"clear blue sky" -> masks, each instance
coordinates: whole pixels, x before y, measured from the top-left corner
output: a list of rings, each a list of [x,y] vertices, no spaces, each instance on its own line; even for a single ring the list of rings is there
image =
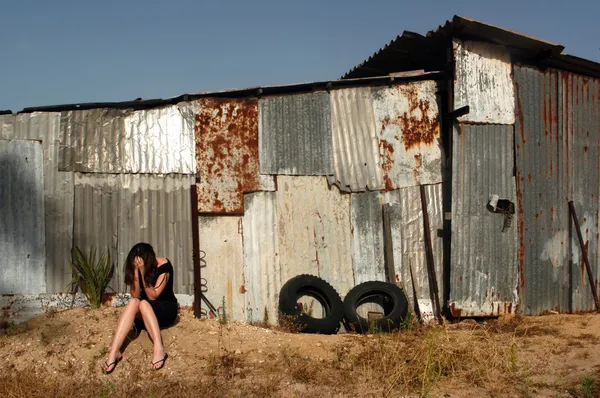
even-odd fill
[[[269,0],[265,1],[137,0],[133,1],[0,0],[0,109],[20,110],[24,107],[67,103],[162,98],[186,93],[279,84],[336,79],[405,30],[424,33],[439,26],[456,14],[477,19],[564,45],[568,53],[600,62],[600,1],[509,0],[497,1],[479,0],[397,1],[311,0],[303,1]]]

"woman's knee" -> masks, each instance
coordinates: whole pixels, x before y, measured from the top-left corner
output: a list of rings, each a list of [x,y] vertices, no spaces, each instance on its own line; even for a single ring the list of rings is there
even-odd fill
[[[152,307],[147,300],[143,300],[139,302],[139,308],[140,312],[145,312],[149,310],[152,310]]]
[[[138,311],[140,306],[140,300],[136,298],[131,298],[128,303],[126,308],[132,311]]]

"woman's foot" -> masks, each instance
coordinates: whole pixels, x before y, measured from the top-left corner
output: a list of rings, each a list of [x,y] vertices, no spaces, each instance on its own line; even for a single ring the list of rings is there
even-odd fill
[[[122,358],[122,356],[120,353],[112,354],[109,353],[108,359],[104,362],[103,366],[103,370],[105,374],[109,374],[113,372],[116,367],[118,363]]]
[[[164,351],[164,348],[160,347],[159,349],[155,349],[154,351],[153,358],[151,364],[151,369],[155,370],[159,370],[163,367],[168,356]]]

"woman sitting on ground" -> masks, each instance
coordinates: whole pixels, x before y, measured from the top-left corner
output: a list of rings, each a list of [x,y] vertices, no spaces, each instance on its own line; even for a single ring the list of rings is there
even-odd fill
[[[167,258],[157,257],[151,245],[146,243],[138,243],[129,252],[125,265],[125,283],[130,286],[131,298],[124,309],[117,325],[111,346],[103,368],[106,374],[112,373],[122,357],[120,349],[126,337],[134,325],[138,331],[145,327],[154,345],[151,368],[157,370],[163,367],[167,358],[162,342],[160,330],[173,324],[177,316],[178,304],[173,291],[173,266]]]

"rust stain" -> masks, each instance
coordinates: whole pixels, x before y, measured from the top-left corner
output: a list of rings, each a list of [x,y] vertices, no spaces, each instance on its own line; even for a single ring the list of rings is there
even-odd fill
[[[247,291],[245,287],[245,285],[241,285],[239,291],[241,294],[245,294]]]
[[[414,155],[415,161],[415,167],[413,171],[414,178],[416,182],[420,182],[420,176],[422,172],[423,164],[423,157],[421,153]]]
[[[383,171],[384,187],[384,191],[389,191],[394,189],[393,183],[389,177],[389,173],[392,169],[394,162],[394,150],[393,145],[388,142],[384,140],[380,140],[379,147],[380,151],[381,167]]]
[[[258,119],[258,103],[256,99],[217,99],[212,98],[199,100],[200,110],[196,118],[196,151],[200,181],[198,185],[198,210],[202,213],[244,214],[243,194],[263,190],[259,176]]]

